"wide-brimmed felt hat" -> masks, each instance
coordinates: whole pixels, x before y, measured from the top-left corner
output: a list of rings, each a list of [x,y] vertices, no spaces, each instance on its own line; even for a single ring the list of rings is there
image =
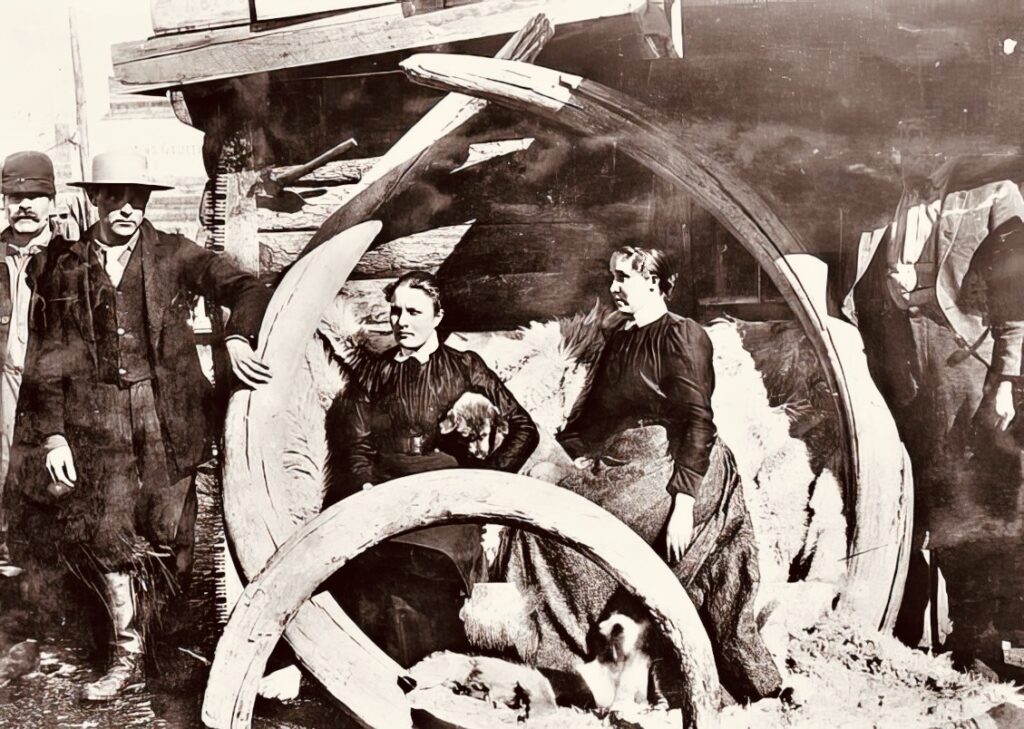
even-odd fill
[[[102,185],[135,185],[157,190],[170,190],[173,186],[154,181],[149,175],[147,158],[141,154],[129,151],[111,151],[95,155],[92,162],[92,170],[91,179],[68,183],[72,186],[87,188]]]
[[[33,151],[22,151],[11,154],[4,160],[0,174],[0,194],[32,194],[54,196],[56,192],[53,163],[45,153]]]

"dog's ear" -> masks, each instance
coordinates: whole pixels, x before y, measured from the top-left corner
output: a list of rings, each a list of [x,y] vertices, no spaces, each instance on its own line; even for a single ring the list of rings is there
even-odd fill
[[[457,429],[457,422],[455,414],[451,410],[439,424],[440,433],[446,435],[451,433]]]

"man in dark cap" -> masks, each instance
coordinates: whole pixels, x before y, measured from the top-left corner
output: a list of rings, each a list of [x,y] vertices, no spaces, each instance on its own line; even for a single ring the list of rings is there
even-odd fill
[[[83,700],[109,701],[143,680],[143,617],[153,611],[139,609],[140,587],[150,601],[160,586],[175,592],[190,572],[196,511],[195,476],[198,466],[207,459],[211,433],[212,389],[202,372],[189,319],[196,296],[208,295],[231,309],[225,344],[235,376],[246,386],[255,387],[270,380],[269,368],[255,356],[253,346],[271,291],[224,256],[202,248],[184,237],[160,232],[144,217],[151,192],[169,187],[150,179],[145,156],[129,152],[110,152],[94,157],[91,180],[80,183],[99,212],[99,221],[56,260],[42,290],[48,307],[46,329],[28,370],[39,394],[20,411],[11,471],[16,473],[22,508],[12,516],[10,545],[14,557],[50,552],[49,558],[69,565],[103,596],[112,624],[113,648],[108,673],[83,688]]]
[[[7,477],[18,401],[27,354],[30,330],[40,317],[41,299],[32,293],[33,284],[47,266],[47,261],[65,250],[70,243],[55,234],[50,225],[50,217],[56,191],[52,161],[44,153],[23,150],[5,158],[0,175],[0,183],[8,225],[0,235],[3,244],[4,256],[0,273],[0,361],[2,368],[0,375],[0,490]],[[0,570],[11,570],[6,564],[6,518],[0,506]]]

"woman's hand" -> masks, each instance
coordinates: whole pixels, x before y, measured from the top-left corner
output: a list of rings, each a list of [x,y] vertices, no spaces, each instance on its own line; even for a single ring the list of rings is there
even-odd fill
[[[573,459],[573,465],[579,470],[591,471],[594,467],[595,463],[594,459],[588,456],[581,456]]]
[[[667,559],[671,563],[681,560],[692,538],[694,525],[693,516],[693,510],[695,499],[687,494],[678,493],[674,496],[666,528]]]

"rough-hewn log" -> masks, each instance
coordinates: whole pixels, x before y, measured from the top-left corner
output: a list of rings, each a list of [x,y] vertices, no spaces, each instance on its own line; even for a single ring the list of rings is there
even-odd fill
[[[344,205],[356,191],[356,186],[349,184],[336,186],[304,190],[300,188],[289,190],[302,198],[302,206],[298,207],[297,200],[295,205],[283,210],[271,208],[277,198],[258,198],[258,225],[260,231],[306,231],[304,245],[308,242],[314,231],[340,206]],[[290,201],[294,199],[289,195]]]
[[[436,271],[464,236],[472,223],[438,228],[387,242],[366,253],[356,266],[351,278],[392,278],[410,270],[421,270]],[[263,232],[259,233],[260,255],[260,272],[262,277],[271,277],[295,261],[309,239],[309,232],[297,231],[293,232]]]
[[[369,159],[330,163],[288,185],[303,201],[302,206],[295,209],[278,204],[272,199],[258,199],[257,204],[260,230],[272,231],[281,230],[305,230],[314,231],[321,226],[334,211],[359,190],[351,184],[360,181],[364,172],[376,163],[377,157]],[[465,162],[453,172],[459,172],[529,147],[529,140],[515,139],[470,144]],[[272,170],[273,179],[282,179],[294,167],[282,167]]]
[[[654,621],[676,652],[685,676],[685,726],[702,728],[716,725],[720,696],[714,655],[699,616],[679,580],[642,538],[594,503],[574,493],[528,477],[489,470],[453,469],[413,475],[386,483],[343,500],[307,523],[280,548],[265,568],[246,588],[218,644],[208,683],[203,717],[207,725],[219,729],[246,729],[250,726],[257,687],[270,654],[290,617],[323,581],[348,561],[391,536],[422,527],[470,520],[502,523],[538,532],[576,549],[597,562],[646,605]],[[355,669],[357,656],[337,652],[335,662]]]
[[[294,372],[328,305],[382,226],[376,221],[352,228],[294,266],[276,290],[264,318],[260,339],[259,355],[276,373],[272,382],[256,390],[235,392],[229,405],[225,427],[224,504],[226,527],[245,576],[253,578],[296,528],[289,517],[288,495],[271,484],[287,483],[282,464],[281,444],[286,440],[282,430],[287,420],[281,417],[291,401]],[[403,693],[395,683],[402,669],[368,639],[326,593],[298,608],[284,634],[301,662],[350,712],[371,727],[410,727],[411,721]],[[214,718],[229,714],[232,698],[213,692],[207,694],[204,712]],[[335,661],[338,650],[354,657],[352,664],[343,664]]]
[[[288,186],[300,179],[312,174],[349,150],[357,146],[355,139],[349,138],[322,153],[313,159],[288,170],[278,175],[272,175],[271,180],[279,186]]]
[[[359,181],[366,172],[378,163],[379,158],[375,157],[341,160],[330,162],[288,184],[293,187],[313,187],[351,184]],[[272,174],[274,177],[288,175],[298,169],[301,165],[292,165],[273,168]]]
[[[247,194],[259,176],[253,170],[221,175],[223,182],[225,216],[222,231],[221,241],[225,244],[225,250],[244,270],[256,274],[259,270],[260,250],[256,233],[258,214],[255,200]]]
[[[615,139],[620,150],[684,190],[717,218],[755,257],[789,303],[814,346],[841,412],[847,464],[846,480],[850,522],[848,583],[842,599],[858,614],[890,631],[894,624],[899,601],[882,598],[899,594],[903,585],[896,582],[907,557],[900,539],[893,539],[892,521],[904,526],[912,518],[907,508],[907,480],[900,475],[873,469],[865,461],[873,448],[871,431],[866,418],[858,431],[857,402],[852,398],[843,374],[843,363],[827,326],[827,311],[815,307],[798,275],[785,259],[785,255],[805,252],[803,246],[766,203],[741,177],[703,151],[701,141],[683,129],[671,130],[660,121],[657,111],[626,95],[578,76],[509,61],[437,54],[417,54],[400,64],[412,80],[447,91],[468,93],[534,114],[582,134]]]
[[[340,208],[328,218],[310,240],[306,250],[311,250],[339,232],[368,218],[383,202],[407,187],[422,167],[435,161],[431,152],[435,143],[461,126],[485,107],[487,102],[457,94],[449,94],[439,102],[397,142],[361,180],[357,192]],[[525,24],[498,52],[498,58],[532,61],[555,32],[544,14],[529,19]]]

